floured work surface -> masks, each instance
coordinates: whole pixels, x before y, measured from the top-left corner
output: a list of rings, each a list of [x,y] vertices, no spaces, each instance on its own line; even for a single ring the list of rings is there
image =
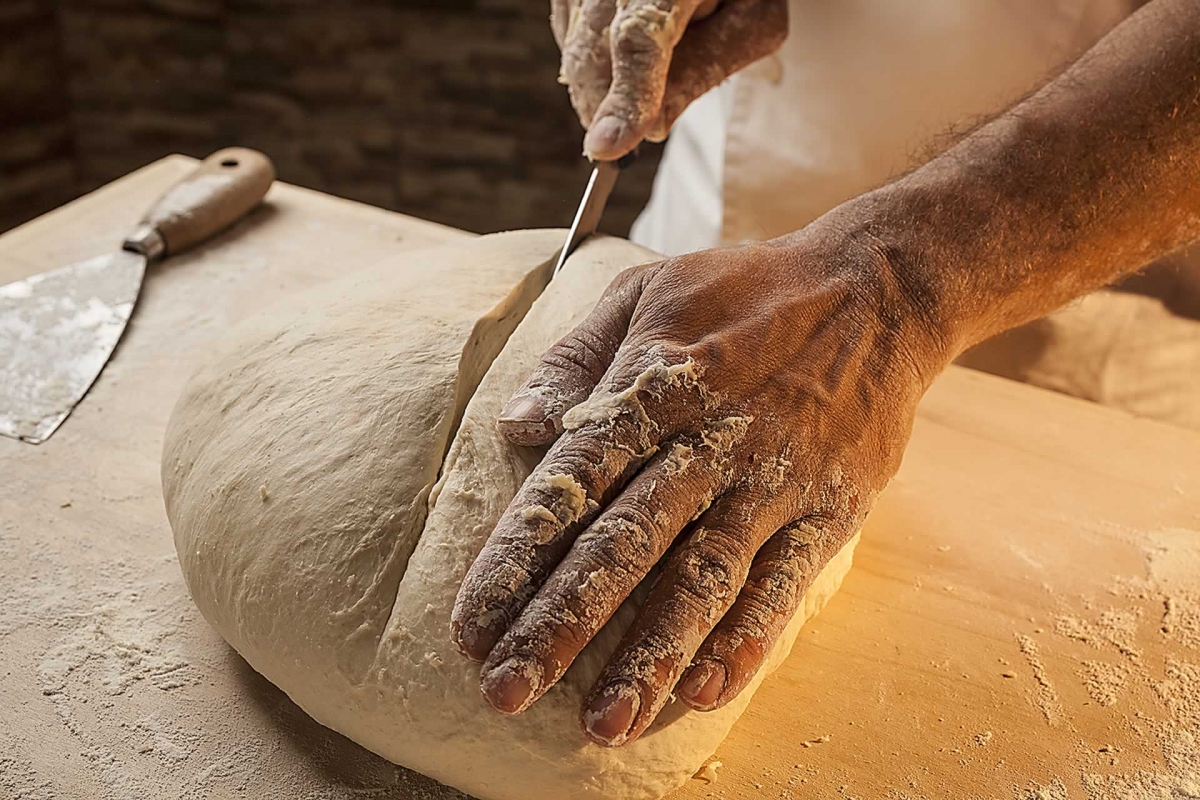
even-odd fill
[[[843,589],[801,636],[791,658],[768,680],[719,752],[714,784],[695,779],[672,797],[956,797],[1139,798],[1186,794],[1200,739],[1200,597],[1200,437],[958,369],[942,378],[925,401],[904,468],[869,524]],[[276,294],[312,285],[396,252],[452,238],[446,229],[288,187],[276,187],[271,202],[231,234],[152,273],[126,338],[91,394],[48,444],[0,443],[0,797],[204,797],[439,798],[460,796],[377,758],[315,724],[245,665],[205,624],[185,594],[159,495],[159,448],[168,413],[203,344]],[[0,283],[102,251],[189,162],[166,162],[0,239]]]

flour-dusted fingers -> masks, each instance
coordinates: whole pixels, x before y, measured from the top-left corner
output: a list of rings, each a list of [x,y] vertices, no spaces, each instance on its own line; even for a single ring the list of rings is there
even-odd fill
[[[693,661],[675,689],[681,701],[697,710],[706,711],[722,707],[736,697],[753,679],[796,612],[813,581],[829,561],[852,537],[858,525],[857,520],[812,518],[789,524],[773,535],[756,555],[748,577],[735,602],[693,657]]]
[[[788,22],[787,0],[728,0],[719,6],[713,14],[702,19],[699,12],[674,51],[658,116],[653,127],[647,131],[646,138],[652,141],[663,141],[682,112],[697,98],[746,66],[776,51],[786,38]]]
[[[588,128],[592,123],[595,113],[609,90],[612,78],[612,51],[610,45],[610,27],[617,9],[617,0],[582,0],[578,7],[573,8],[561,53],[559,81],[566,84],[572,104],[584,128]]]
[[[725,487],[729,459],[749,426],[745,420],[722,437],[683,436],[660,450],[590,526],[577,538],[570,552],[492,650],[483,667],[481,685],[486,701],[503,713],[521,713],[553,685],[661,557],[678,535]]]
[[[452,635],[464,655],[482,661],[568,551],[575,537],[657,451],[659,444],[695,423],[703,408],[703,390],[696,363],[678,353],[668,356],[664,348],[626,343],[603,380],[588,398],[562,416],[566,431],[523,485],[466,575],[452,614]]]
[[[702,515],[683,541],[668,557],[662,571],[634,623],[592,687],[580,715],[585,734],[598,743],[615,747],[636,738],[651,724],[668,699],[680,675],[690,663],[693,654],[724,613],[733,605],[752,563],[756,549],[775,531],[788,508],[762,489],[745,486],[731,490]]]
[[[584,141],[584,150],[592,159],[609,160],[619,158],[635,148],[657,120],[666,85],[673,53],[698,6],[700,0],[628,0],[619,5],[610,27],[609,40],[611,51],[611,85],[595,112]]]
[[[525,708],[565,667],[608,614],[670,543],[696,495],[682,492],[675,507],[665,501],[610,513],[612,520],[637,521],[652,534],[630,550],[640,559],[627,577],[604,587],[610,597],[593,621],[578,604],[582,567],[573,559],[601,540],[611,547],[621,540],[603,526],[583,540],[577,539],[594,519],[628,499],[621,490],[673,456],[682,465],[706,447],[731,447],[729,462],[711,469],[720,486],[732,486],[698,522],[702,535],[687,534],[681,550],[666,557],[664,570],[626,643],[597,686],[583,720],[595,740],[617,744],[641,734],[742,584],[761,545],[786,523],[877,491],[895,471],[919,395],[943,356],[925,336],[919,312],[904,315],[904,296],[893,293],[893,273],[872,267],[879,255],[876,244],[844,253],[846,233],[837,227],[812,233],[813,239],[705,251],[648,265],[611,365],[585,400],[561,414],[562,434],[519,492],[467,573],[452,612],[451,634],[467,657],[488,661],[480,689],[497,708],[512,712]],[[819,468],[827,477],[818,483],[803,478]]]
[[[520,389],[516,391],[500,413],[497,424],[502,435],[515,444],[533,446],[549,444],[562,432],[562,417],[565,411],[586,399],[609,368],[618,349],[624,340],[646,278],[654,272],[655,264],[650,264],[625,270],[614,279],[590,314],[577,326],[547,351],[538,366]]]

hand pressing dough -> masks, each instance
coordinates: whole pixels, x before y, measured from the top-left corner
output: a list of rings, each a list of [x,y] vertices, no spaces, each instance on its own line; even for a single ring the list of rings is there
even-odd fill
[[[626,603],[553,689],[522,716],[505,718],[487,707],[478,691],[479,666],[464,659],[450,642],[449,617],[460,581],[510,500],[542,454],[502,442],[493,423],[501,406],[535,366],[544,350],[583,318],[618,271],[656,256],[621,239],[591,238],[511,332],[545,282],[562,234],[556,230],[495,235],[415,254],[298,296],[236,329],[186,386],[169,425],[163,456],[164,493],[182,569],[198,608],[232,646],[314,718],[387,758],[486,800],[544,798],[656,798],[691,777],[723,739],[763,677],[785,657],[803,623],[824,605],[849,569],[855,539],[822,571],[764,670],[737,700],[717,712],[697,713],[673,702],[639,740],[616,750],[588,743],[578,726],[582,698],[634,615],[639,595]]]

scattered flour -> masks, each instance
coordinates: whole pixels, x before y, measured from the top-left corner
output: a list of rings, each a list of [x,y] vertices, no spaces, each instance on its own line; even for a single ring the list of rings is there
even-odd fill
[[[1132,602],[1127,608],[1108,608],[1089,620],[1063,613],[1055,619],[1055,633],[1121,658],[1117,663],[1092,659],[1081,661],[1078,674],[1090,698],[1103,707],[1111,707],[1136,690],[1151,693],[1166,716],[1141,712],[1122,716],[1122,726],[1145,742],[1144,752],[1160,756],[1163,767],[1107,775],[1086,767],[1079,776],[1084,800],[1195,800],[1200,797],[1200,665],[1175,654],[1200,647],[1200,532],[1177,529],[1121,536],[1125,540],[1144,549],[1147,577],[1115,577],[1109,594]],[[1061,779],[1046,786],[1016,790],[1015,797],[1055,800],[1069,796]],[[1021,648],[1032,666],[1037,659],[1036,648],[1032,653],[1021,636]],[[1144,642],[1158,640],[1155,649],[1144,655],[1138,641]],[[1162,609],[1161,617],[1144,612],[1156,604]],[[1110,755],[1117,750],[1106,746],[1099,751]],[[1120,761],[1112,756],[1108,764],[1115,767]]]
[[[90,570],[68,570],[50,545],[37,546],[20,561],[6,557],[8,540],[0,539],[0,645],[29,626],[49,632],[49,645],[32,655],[29,676],[41,692],[26,703],[49,705],[48,723],[31,739],[15,733],[8,723],[0,727],[0,799],[10,800],[62,800],[68,797],[113,800],[147,797],[187,800],[221,797],[302,797],[317,800],[468,800],[464,795],[377,757],[314,722],[220,643],[214,656],[213,634],[185,593],[174,554],[105,562]],[[228,683],[230,671],[244,676],[242,690],[224,698],[211,687]],[[65,769],[43,767],[47,748]]]
[[[1069,794],[1065,785],[1060,780],[1055,780],[1045,786],[1032,783],[1026,788],[1014,787],[1014,797],[1018,800],[1069,800]]]
[[[1049,678],[1037,644],[1030,636],[1019,634],[1017,638],[1019,648],[1031,668],[1036,685],[1033,695],[1033,702],[1051,726],[1057,726],[1063,718],[1063,710],[1058,693]]]
[[[1083,662],[1079,674],[1090,697],[1102,706],[1107,707],[1115,705],[1129,678],[1129,669],[1122,665],[1092,660]]]

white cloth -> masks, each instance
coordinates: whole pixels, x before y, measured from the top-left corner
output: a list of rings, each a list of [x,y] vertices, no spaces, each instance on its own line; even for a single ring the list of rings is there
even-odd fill
[[[722,195],[725,137],[739,77],[735,75],[696,100],[681,116],[665,146],[648,204],[631,228],[630,239],[661,254],[675,255],[719,246],[723,214]]]
[[[778,53],[753,65],[697,101],[680,117],[669,140],[650,201],[630,235],[636,242],[670,255],[746,240],[770,238],[799,228],[845,200],[874,187],[920,162],[941,134],[1005,108],[1087,48],[1134,8],[1132,0],[847,0],[791,0],[788,39]]]

